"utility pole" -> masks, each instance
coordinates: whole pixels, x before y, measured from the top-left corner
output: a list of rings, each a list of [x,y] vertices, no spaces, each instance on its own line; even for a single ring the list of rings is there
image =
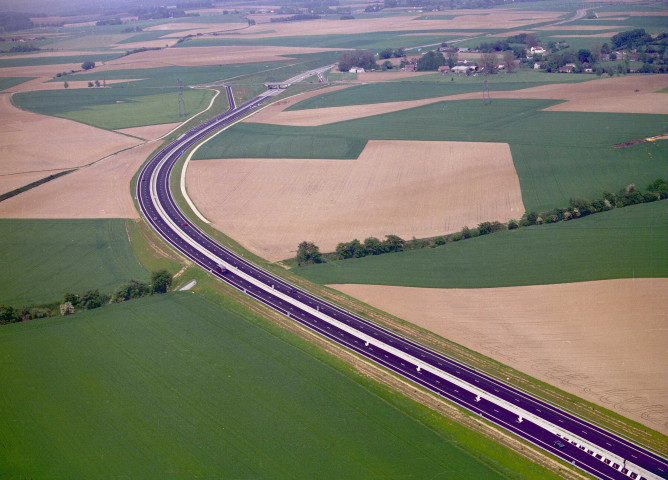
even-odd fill
[[[188,116],[187,115],[185,105],[183,98],[182,91],[183,93],[183,85],[181,79],[178,79],[178,116],[179,118]]]

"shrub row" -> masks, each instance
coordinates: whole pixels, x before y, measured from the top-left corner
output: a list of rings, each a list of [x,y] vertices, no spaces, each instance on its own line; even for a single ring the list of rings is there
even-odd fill
[[[298,253],[308,244],[310,252],[317,252],[317,256],[298,255],[297,260],[299,265],[324,262],[411,250],[429,247],[434,248],[450,242],[455,242],[467,239],[528,226],[566,221],[596,213],[627,206],[655,201],[668,198],[666,179],[658,178],[647,186],[645,192],[638,191],[633,183],[622,189],[616,194],[607,191],[602,193],[602,197],[593,201],[583,198],[571,199],[567,208],[557,208],[544,212],[528,212],[519,220],[512,219],[505,223],[497,221],[480,223],[477,227],[471,228],[464,226],[461,231],[432,238],[405,240],[395,235],[389,235],[382,241],[374,237],[370,237],[361,242],[357,239],[337,244],[335,252],[320,254],[318,247],[311,242],[304,242],[299,246]]]
[[[60,315],[68,315],[81,311],[95,309],[111,303],[116,303],[155,294],[166,293],[173,280],[171,274],[165,270],[160,270],[152,273],[151,284],[135,280],[131,280],[117,289],[112,295],[100,293],[99,289],[89,290],[81,294],[66,293],[62,303],[57,303],[34,306],[28,306],[18,309],[8,305],[0,304],[0,325]]]

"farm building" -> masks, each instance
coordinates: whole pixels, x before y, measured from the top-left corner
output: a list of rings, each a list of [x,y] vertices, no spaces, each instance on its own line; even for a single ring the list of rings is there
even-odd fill
[[[438,66],[438,72],[444,74],[450,73],[450,68],[448,65]]]
[[[361,67],[352,67],[349,71],[349,73],[365,73],[365,69]]]

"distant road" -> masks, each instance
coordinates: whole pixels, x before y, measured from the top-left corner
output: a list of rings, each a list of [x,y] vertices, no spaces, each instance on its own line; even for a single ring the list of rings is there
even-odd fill
[[[668,461],[659,454],[582,419],[569,412],[423,346],[300,289],[271,274],[225,248],[193,225],[176,204],[171,193],[169,178],[173,166],[186,151],[210,134],[238,120],[283,90],[271,88],[254,99],[239,106],[234,105],[230,88],[226,87],[231,110],[192,129],[162,149],[148,161],[139,174],[136,194],[142,214],[153,228],[182,254],[228,284],[315,332],[494,423],[587,472],[601,479],[635,479],[658,480],[667,477]],[[332,65],[303,73],[280,84],[290,85],[328,70]]]

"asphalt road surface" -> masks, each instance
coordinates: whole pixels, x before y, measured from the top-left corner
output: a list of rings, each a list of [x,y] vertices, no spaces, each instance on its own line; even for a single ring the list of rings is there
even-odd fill
[[[153,156],[141,170],[137,185],[137,198],[143,215],[157,232],[184,255],[225,282],[306,327],[494,423],[600,479],[659,479],[668,477],[668,461],[659,454],[580,418],[573,414],[445,356],[325,301],[274,276],[221,246],[193,225],[177,206],[170,191],[169,178],[174,164],[187,150],[210,134],[240,119],[283,90],[271,89],[243,105],[235,106],[228,86],[231,110],[195,127]],[[296,83],[327,70],[329,66],[310,71],[288,80],[282,84]]]

